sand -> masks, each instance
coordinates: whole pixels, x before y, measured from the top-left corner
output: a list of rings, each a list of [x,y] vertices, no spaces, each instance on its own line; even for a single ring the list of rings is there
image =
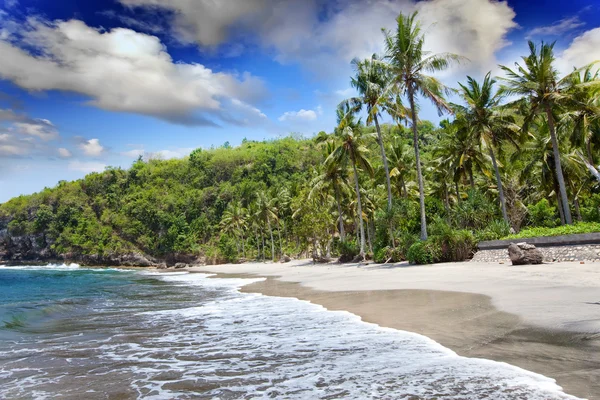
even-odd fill
[[[569,393],[583,398],[600,399],[600,263],[559,263],[518,267],[501,264],[479,263],[452,263],[429,266],[410,266],[405,263],[389,265],[324,264],[315,265],[305,260],[283,264],[259,263],[197,267],[190,270],[214,273],[271,277],[267,281],[247,286],[243,290],[277,296],[294,297],[311,301],[333,310],[345,310],[361,316],[363,320],[384,326],[423,334],[464,356],[486,358],[505,362],[552,377]]]

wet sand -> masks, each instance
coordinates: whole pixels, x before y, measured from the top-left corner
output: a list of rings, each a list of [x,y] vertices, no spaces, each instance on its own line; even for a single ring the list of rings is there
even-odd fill
[[[313,265],[304,261],[290,264],[252,264],[199,267],[191,270],[250,276],[268,276],[268,280],[243,287],[244,291],[284,297],[293,297],[319,304],[331,310],[345,310],[360,316],[365,321],[384,326],[423,334],[464,356],[485,358],[509,363],[556,379],[566,392],[582,398],[600,399],[600,304],[600,264],[583,265],[571,263],[515,268],[502,265],[483,265],[460,263],[426,267],[345,265]]]

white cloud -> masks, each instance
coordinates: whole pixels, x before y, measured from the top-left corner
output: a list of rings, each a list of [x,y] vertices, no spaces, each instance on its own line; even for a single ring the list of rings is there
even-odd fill
[[[127,151],[121,153],[121,155],[132,158],[137,158],[142,155],[144,159],[163,159],[182,158],[190,154],[196,148],[183,148],[167,149],[154,152],[149,152],[142,149],[134,149]]]
[[[77,160],[69,162],[68,167],[69,170],[83,172],[85,173],[100,172],[104,171],[107,165],[99,162],[89,161],[91,162],[84,162]]]
[[[550,25],[537,27],[529,31],[526,38],[531,38],[535,36],[559,36],[576,29],[585,25],[585,23],[580,20],[578,16],[572,16],[574,17],[565,18],[555,22]]]
[[[65,158],[70,158],[72,155],[71,151],[65,148],[58,148],[58,153],[60,157]]]
[[[35,120],[31,120],[24,122],[15,122],[13,126],[16,132],[24,135],[28,135],[37,137],[45,141],[52,140],[58,138],[58,132],[54,126],[49,120],[45,119],[39,119]]]
[[[596,28],[587,31],[575,38],[571,43],[568,48],[563,51],[557,58],[558,69],[564,74],[571,72],[575,68],[580,68],[590,63],[595,62],[600,60],[600,28]]]
[[[146,152],[142,149],[131,149],[133,150],[126,151],[121,153],[121,155],[132,158],[138,158],[139,156],[143,156],[145,153]]]
[[[322,114],[319,112],[319,108],[317,108],[317,112],[313,110],[308,110],[302,109],[298,111],[290,111],[286,112],[277,119],[282,122],[302,122],[313,121],[317,119],[317,113]]]
[[[0,109],[0,156],[5,157],[21,157],[35,155],[50,155],[55,154],[55,149],[49,146],[46,142],[59,138],[59,133],[51,122],[46,119],[38,119],[32,118],[22,113],[18,113],[10,109]]]
[[[48,22],[38,18],[30,18],[15,31],[14,24],[8,36],[0,40],[0,77],[11,81],[23,88],[34,91],[59,90],[80,93],[90,97],[90,104],[106,110],[139,113],[182,124],[199,125],[215,125],[215,120],[236,119],[222,103],[226,99],[238,101],[243,104],[256,102],[264,96],[265,90],[262,80],[247,73],[243,74],[216,72],[198,63],[174,62],[164,46],[157,37],[136,32],[130,29],[118,28],[108,31],[93,28],[78,20]],[[0,21],[4,26],[12,21]]]
[[[78,146],[86,156],[97,157],[101,155],[105,149],[100,143],[99,139],[94,138],[89,140],[82,140]]]
[[[249,0],[234,3],[205,0],[120,0],[123,4],[151,9],[171,10],[173,33],[183,41],[195,40],[201,46],[217,46],[237,34],[241,40],[248,40],[248,32],[258,36],[257,43],[276,52],[276,59],[283,63],[300,63],[319,75],[339,75],[341,66],[349,70],[348,63],[355,57],[368,57],[373,53],[383,51],[381,28],[393,29],[396,23],[395,19],[400,12],[409,13],[418,9],[428,38],[426,47],[437,52],[453,52],[469,58],[472,62],[471,68],[485,72],[497,63],[494,53],[508,44],[506,37],[509,31],[518,26],[514,21],[515,13],[506,1],[486,0],[431,0],[418,2],[413,0],[348,0],[341,2],[327,2],[315,0]]]

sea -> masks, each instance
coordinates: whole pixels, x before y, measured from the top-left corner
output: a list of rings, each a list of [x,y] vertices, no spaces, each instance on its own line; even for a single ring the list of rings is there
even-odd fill
[[[200,273],[143,271],[112,268],[84,268],[77,265],[0,267],[0,399],[421,399],[576,399],[562,391],[553,379],[502,362],[462,357],[425,336],[366,323],[349,312],[331,311],[306,301],[239,292],[241,287],[262,279],[223,278]]]

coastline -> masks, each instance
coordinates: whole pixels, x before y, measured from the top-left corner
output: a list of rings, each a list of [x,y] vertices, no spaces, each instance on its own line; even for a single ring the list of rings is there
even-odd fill
[[[317,264],[304,260],[285,264],[257,263],[192,267],[190,271],[217,273],[221,277],[264,276],[267,280],[245,286],[242,290],[266,295],[297,298],[319,304],[331,310],[344,310],[360,316],[364,321],[387,327],[423,334],[464,356],[482,358],[505,362],[556,379],[567,393],[583,398],[600,399],[600,307],[598,303],[600,280],[600,264],[560,263],[517,267],[478,263],[455,263],[416,267],[399,264],[393,265]]]

